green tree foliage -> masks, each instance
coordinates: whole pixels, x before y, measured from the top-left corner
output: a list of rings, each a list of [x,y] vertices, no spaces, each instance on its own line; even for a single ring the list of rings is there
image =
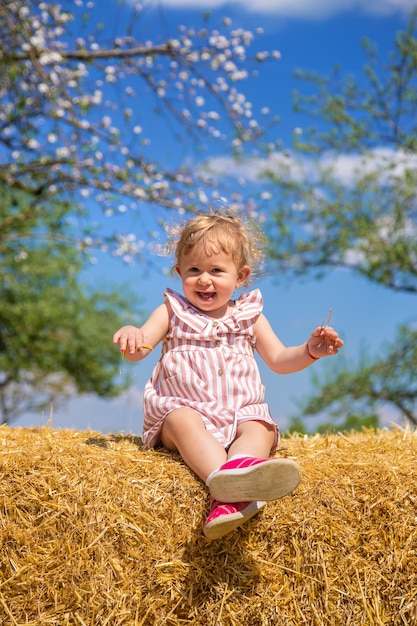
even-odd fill
[[[105,398],[115,397],[124,389],[128,381],[122,381],[119,375],[120,356],[110,343],[112,330],[122,324],[128,315],[132,316],[128,302],[117,293],[85,288],[80,282],[80,275],[83,265],[82,253],[73,244],[68,234],[60,238],[50,235],[59,233],[59,223],[63,216],[64,205],[49,207],[44,220],[30,220],[32,200],[25,197],[21,192],[17,194],[2,189],[0,195],[0,227],[2,234],[0,241],[0,415],[1,423],[8,423],[27,412],[41,411],[52,403],[56,406],[64,398],[75,393],[92,393]]]
[[[342,356],[325,373],[324,381],[314,374],[314,387],[318,390],[315,394],[300,403],[301,413],[305,415],[316,415],[326,411],[332,419],[316,428],[321,433],[335,428],[333,418],[336,422],[338,430],[360,429],[362,426],[375,427],[379,424],[378,417],[382,406],[389,404],[412,423],[417,424],[417,378],[416,374],[417,354],[417,331],[407,326],[400,326],[393,341],[384,346],[380,357],[371,357],[367,354],[363,354],[358,365],[349,365]],[[303,421],[296,417],[291,424],[291,430],[302,430]]]
[[[413,12],[406,30],[397,34],[392,51],[387,60],[380,59],[376,48],[368,41],[364,42],[367,60],[362,77],[343,76],[338,67],[331,78],[299,72],[306,91],[305,95],[295,94],[295,107],[300,114],[315,119],[314,126],[296,133],[294,149],[281,169],[267,172],[272,181],[282,191],[269,231],[271,241],[270,254],[279,273],[320,275],[330,268],[347,268],[395,292],[417,293],[417,12]],[[417,425],[417,359],[415,326],[400,327],[394,342],[383,351],[382,356],[369,363],[360,363],[355,367],[332,370],[314,397],[303,406],[303,412],[314,414],[330,407],[335,418],[347,419],[358,414],[357,403],[364,415],[375,416],[375,406],[387,403],[397,408],[403,415]]]

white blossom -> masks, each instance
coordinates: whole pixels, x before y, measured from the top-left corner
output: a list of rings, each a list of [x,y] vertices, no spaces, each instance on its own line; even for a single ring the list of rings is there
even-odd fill
[[[30,44],[34,47],[40,49],[42,49],[45,45],[45,40],[44,38],[40,33],[29,38]]]
[[[54,64],[58,64],[62,62],[63,58],[61,54],[55,51],[44,51],[39,57],[39,63],[44,66]]]
[[[101,104],[102,100],[102,91],[97,89],[96,89],[91,99],[92,104],[97,104],[95,105]]]
[[[61,159],[64,158],[68,157],[70,153],[69,149],[65,146],[63,146],[57,148],[56,153],[57,157]]]
[[[15,255],[15,260],[18,261],[23,261],[27,259],[28,258],[28,254],[27,251],[22,249]]]
[[[219,49],[223,49],[228,48],[230,44],[228,39],[224,36],[218,34],[209,38],[209,44]]]

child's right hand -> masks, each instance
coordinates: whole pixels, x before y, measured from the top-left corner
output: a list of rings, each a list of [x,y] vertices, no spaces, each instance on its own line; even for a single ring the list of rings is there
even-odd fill
[[[148,351],[152,350],[152,346],[148,346],[144,344],[144,335],[142,330],[137,327],[128,325],[120,328],[113,336],[113,343],[119,345],[119,348],[123,356],[134,356],[143,351],[149,352]]]
[[[113,336],[113,343],[119,345],[119,348],[124,357],[131,361],[139,361],[146,357],[163,339],[168,331],[171,311],[165,302],[154,310],[148,319],[141,328],[129,325],[121,327]]]

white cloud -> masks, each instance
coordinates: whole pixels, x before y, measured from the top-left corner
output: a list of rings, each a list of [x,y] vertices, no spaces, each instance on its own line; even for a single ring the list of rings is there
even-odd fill
[[[272,173],[277,176],[283,176],[295,180],[301,180],[307,176],[307,174],[314,175],[311,166],[308,160],[304,159],[295,160],[291,158],[284,153],[274,153],[265,158],[255,158],[246,160],[236,161],[230,157],[219,157],[210,159],[208,166],[211,172],[217,176],[221,176],[226,171],[228,177],[233,177],[245,183],[257,183],[261,182],[268,172]]]
[[[268,157],[236,162],[230,157],[222,157],[211,159],[209,165],[212,172],[219,176],[225,171],[230,176],[248,183],[261,183],[266,172],[271,172],[278,177],[284,175],[288,179],[298,181],[308,178],[310,181],[319,180],[317,165],[314,161],[305,157],[293,158],[283,153],[274,153]],[[324,155],[318,165],[324,169],[331,168],[335,177],[346,186],[352,185],[359,175],[375,173],[380,172],[381,179],[387,180],[388,175],[393,176],[400,176],[407,167],[417,171],[417,156],[386,148],[377,148],[371,153],[365,156],[347,154],[334,156],[333,154]]]
[[[366,14],[381,15],[389,15],[395,13],[409,13],[416,5],[416,0],[256,0],[256,3],[252,0],[164,0],[164,6],[178,9],[185,8],[199,10],[206,10],[220,8],[226,5],[234,4],[252,13],[267,14],[288,17],[315,19],[322,19],[350,10],[359,10]]]
[[[379,172],[381,182],[386,182],[389,177],[395,177],[403,175],[406,168],[417,169],[417,155],[412,155],[401,151],[397,151],[387,148],[377,148],[369,154],[365,156],[353,155],[340,155],[335,158],[331,155],[323,158],[321,165],[325,167],[331,167],[339,181],[348,186],[352,184],[360,176]]]

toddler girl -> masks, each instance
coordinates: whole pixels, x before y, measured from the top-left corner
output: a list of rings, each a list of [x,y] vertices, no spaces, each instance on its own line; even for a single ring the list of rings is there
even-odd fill
[[[279,432],[264,401],[264,389],[254,355],[255,350],[273,372],[284,374],[302,370],[321,357],[333,355],[344,345],[336,331],[329,326],[316,328],[307,341],[297,346],[285,347],[262,313],[262,296],[258,289],[247,292],[233,300],[235,290],[245,285],[262,258],[263,238],[256,225],[237,218],[233,213],[216,211],[197,215],[187,222],[175,242],[176,271],[182,280],[183,295],[167,288],[164,302],[156,308],[142,327],[124,326],[115,333],[113,341],[129,361],[141,361],[162,340],[162,354],[144,391],[144,426],[142,438],[145,448],[162,445],[169,450],[178,451],[185,462],[206,484],[212,497],[210,512],[204,524],[204,533],[210,539],[219,538],[251,518],[269,501],[283,497],[295,489],[302,477],[298,465],[290,459],[269,457],[278,445]]]

